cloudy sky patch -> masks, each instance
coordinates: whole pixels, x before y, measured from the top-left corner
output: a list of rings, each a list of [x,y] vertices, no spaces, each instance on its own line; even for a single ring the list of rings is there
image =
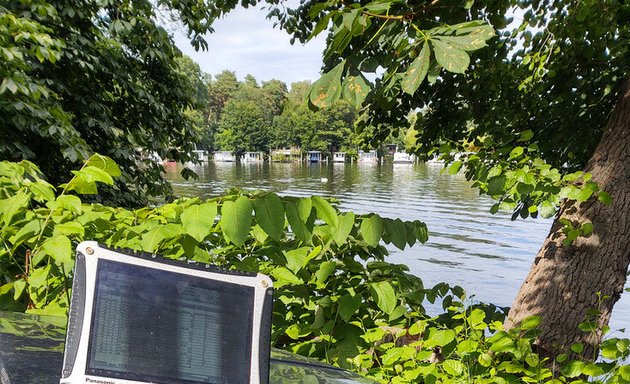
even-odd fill
[[[236,72],[237,77],[242,79],[248,74],[252,74],[259,82],[274,79],[282,80],[288,85],[296,81],[318,79],[322,62],[321,58],[325,43],[325,33],[304,46],[297,41],[294,45],[290,45],[290,37],[286,32],[273,27],[273,22],[266,19],[266,11],[258,9],[245,9],[239,8],[214,24],[215,33],[207,35],[206,39],[209,45],[209,50],[197,52],[191,47],[187,38],[181,34],[176,33],[175,38],[176,43],[180,49],[198,63],[203,71],[214,75],[226,69]]]

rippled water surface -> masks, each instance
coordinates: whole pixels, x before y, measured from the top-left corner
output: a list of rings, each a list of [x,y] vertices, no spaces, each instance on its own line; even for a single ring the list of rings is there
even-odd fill
[[[340,199],[342,210],[351,210],[358,213],[374,212],[386,217],[425,221],[430,231],[429,243],[400,251],[391,247],[391,261],[408,265],[412,273],[421,277],[427,287],[442,281],[463,286],[476,300],[504,306],[509,306],[528,271],[534,256],[542,243],[551,224],[550,220],[511,221],[509,214],[490,215],[489,210],[493,200],[478,195],[462,175],[453,176],[440,174],[441,164],[401,164],[369,165],[343,164],[252,164],[212,163],[192,167],[199,175],[198,181],[186,181],[180,178],[177,165],[167,169],[168,176],[173,182],[177,194],[181,196],[212,196],[231,188],[272,190],[285,195],[308,196],[315,194]],[[611,326],[615,328],[630,327],[630,294],[626,293],[616,306]]]

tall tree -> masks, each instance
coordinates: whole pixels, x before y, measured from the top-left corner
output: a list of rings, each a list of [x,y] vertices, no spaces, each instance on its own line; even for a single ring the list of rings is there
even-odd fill
[[[467,177],[482,191],[500,200],[490,210],[511,209],[515,216],[556,216],[555,222],[509,315],[515,323],[530,315],[541,316],[539,347],[547,355],[568,350],[571,343],[579,340],[589,346],[601,338],[600,328],[605,325],[625,283],[630,259],[628,248],[630,207],[627,203],[628,173],[628,122],[630,118],[624,81],[630,74],[630,4],[617,0],[561,1],[522,0],[441,2],[437,1],[404,2],[388,0],[334,3],[304,2],[294,11],[278,6],[269,13],[298,40],[305,41],[326,30],[330,30],[324,55],[326,73],[312,87],[308,97],[313,107],[326,108],[341,96],[362,107],[367,118],[358,128],[374,130],[368,141],[375,146],[396,130],[407,126],[406,113],[419,108],[426,112],[417,125],[419,154],[426,156],[435,151],[451,161],[450,170],[456,172],[465,164]],[[453,160],[452,153],[472,145],[481,150],[463,160]],[[577,326],[591,316],[593,332],[582,332]],[[375,73],[375,82],[369,85],[362,73]],[[514,27],[510,26],[514,14],[525,16]],[[588,357],[591,348],[583,349]]]
[[[27,0],[4,2],[0,5],[0,102],[0,158],[13,160],[26,159],[36,162],[52,182],[57,183],[67,179],[71,169],[95,151],[114,158],[123,170],[125,184],[118,185],[122,190],[135,187],[137,197],[148,194],[169,194],[169,185],[161,178],[161,166],[149,161],[139,168],[143,160],[142,153],[155,151],[177,160],[186,160],[195,133],[183,112],[194,103],[185,78],[179,73],[176,59],[182,56],[172,39],[157,20],[156,9],[177,14],[187,28],[196,47],[206,46],[200,35],[209,30],[208,18],[212,17],[208,7],[193,13],[191,1],[132,1],[120,0],[104,2],[93,0],[78,2],[70,1]]]

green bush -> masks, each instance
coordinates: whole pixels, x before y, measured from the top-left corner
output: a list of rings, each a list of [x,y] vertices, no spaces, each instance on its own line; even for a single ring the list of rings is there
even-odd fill
[[[271,275],[274,280],[275,295],[272,340],[274,346],[357,371],[382,382],[401,383],[425,382],[430,383],[470,382],[491,383],[535,382],[584,382],[590,377],[608,383],[630,383],[630,367],[620,363],[630,355],[630,341],[626,339],[607,339],[599,348],[604,361],[593,363],[561,356],[554,362],[538,357],[533,346],[537,322],[536,318],[507,332],[502,329],[505,311],[490,305],[464,306],[465,294],[461,287],[451,287],[444,283],[428,288],[404,266],[386,262],[387,250],[382,244],[392,244],[401,249],[427,240],[428,234],[424,223],[387,219],[374,214],[362,215],[339,211],[334,202],[316,196],[304,198],[282,197],[270,192],[244,193],[236,190],[209,200],[183,199],[157,207],[132,210],[83,203],[78,195],[97,193],[97,182],[111,184],[120,171],[112,159],[97,155],[91,157],[66,185],[55,187],[46,182],[32,162],[0,163],[0,220],[2,224],[0,259],[0,309],[45,314],[66,315],[70,295],[74,246],[85,238],[113,246],[159,253],[171,258],[182,258]],[[423,303],[441,301],[445,312],[435,317],[427,317]]]

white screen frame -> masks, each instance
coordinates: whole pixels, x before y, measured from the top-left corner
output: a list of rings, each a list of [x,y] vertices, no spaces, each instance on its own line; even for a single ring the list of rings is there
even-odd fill
[[[87,241],[79,244],[77,248],[77,258],[84,258],[85,272],[82,277],[75,273],[75,280],[73,284],[73,295],[69,319],[69,326],[64,357],[64,370],[59,384],[99,383],[104,384],[145,384],[150,382],[126,380],[118,378],[87,375],[88,349],[90,340],[94,307],[94,297],[96,286],[97,266],[100,259],[113,261],[166,271],[254,288],[254,304],[251,329],[252,333],[251,357],[249,384],[268,384],[269,340],[261,340],[261,334],[270,334],[262,327],[270,327],[270,308],[263,308],[270,302],[273,284],[270,278],[261,274],[240,273],[235,271],[224,271],[208,265],[187,263],[163,258],[156,255],[141,254],[126,250],[121,251],[108,249],[94,241]],[[71,324],[76,324],[81,319],[80,330],[71,330]],[[261,362],[261,353],[266,354]],[[83,284],[84,292],[78,293],[83,289],[80,284]],[[70,341],[78,336],[79,340]]]

